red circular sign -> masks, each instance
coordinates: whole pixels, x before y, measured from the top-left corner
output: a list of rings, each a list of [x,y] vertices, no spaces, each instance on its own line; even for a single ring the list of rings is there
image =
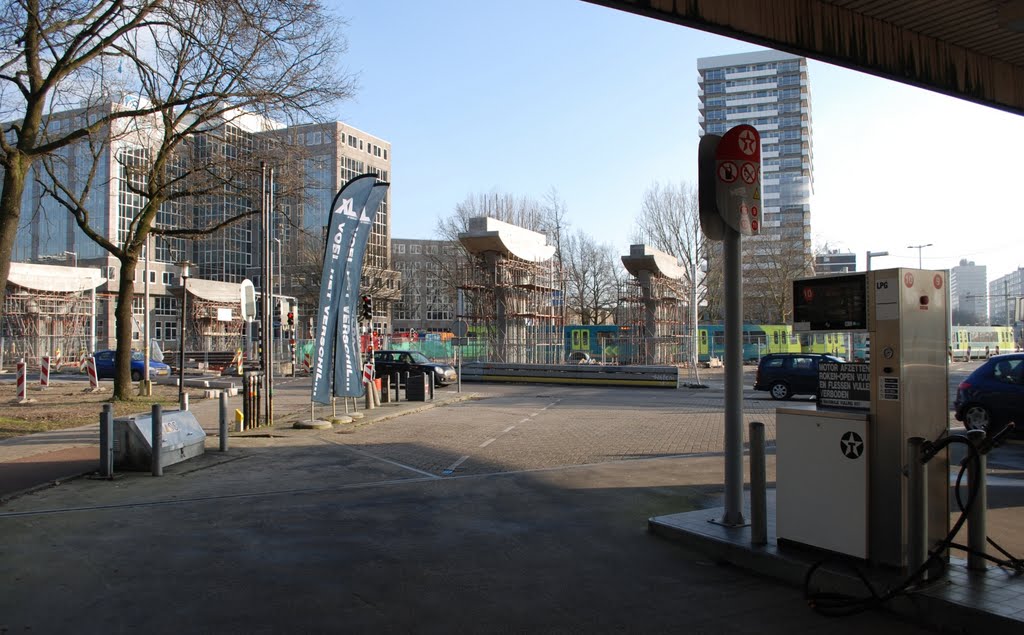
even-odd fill
[[[758,221],[756,219],[752,219],[754,220],[751,220],[751,229],[754,231],[758,231],[759,225],[758,226]]]
[[[736,180],[738,173],[736,165],[730,161],[723,161],[718,168],[718,176],[721,181],[725,183],[731,183]]]
[[[904,283],[907,288],[913,287],[915,279],[913,273],[907,272],[904,276]]]
[[[757,207],[756,206],[752,206],[750,212],[750,213],[752,217],[756,217],[757,216],[759,212]]]
[[[935,274],[933,281],[934,287],[937,289],[941,289],[943,285],[943,280],[941,274]]]

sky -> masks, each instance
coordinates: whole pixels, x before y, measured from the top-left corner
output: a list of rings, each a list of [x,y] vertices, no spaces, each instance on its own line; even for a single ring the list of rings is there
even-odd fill
[[[579,229],[627,254],[644,193],[656,183],[697,183],[698,111],[697,58],[759,50],[755,45],[575,0],[324,0],[347,23],[339,28],[349,43],[339,68],[359,76],[356,96],[337,105],[337,119],[392,143],[392,238],[435,238],[438,219],[452,215],[456,205],[472,195],[499,192],[543,200],[554,190],[566,206],[571,231]],[[810,59],[814,194],[810,203],[813,243],[856,253],[862,270],[866,251],[890,253],[872,260],[872,268],[918,267],[948,269],[965,259],[986,266],[989,281],[1024,265],[1012,210],[1021,210],[1024,126],[1022,117]]]

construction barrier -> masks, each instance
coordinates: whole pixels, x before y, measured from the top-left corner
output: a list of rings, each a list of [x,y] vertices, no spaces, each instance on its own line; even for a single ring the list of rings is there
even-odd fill
[[[26,403],[28,400],[27,396],[26,363],[23,357],[22,358],[16,363],[17,389],[17,399],[18,403]]]
[[[87,351],[83,349],[80,352],[78,363],[78,367],[79,373],[86,373],[88,366],[88,355]]]
[[[303,360],[303,368],[306,373],[310,373],[311,369],[311,353],[308,351],[304,353]]]
[[[90,390],[95,391],[99,390],[98,380],[96,368],[95,357],[89,355],[86,359],[87,372],[89,377],[90,386]]]
[[[546,383],[667,388],[678,388],[678,368],[674,366],[627,366],[590,364],[576,365],[508,364],[484,362],[475,362],[461,366],[463,381],[527,383]]]
[[[51,361],[50,356],[41,356],[40,375],[40,385],[42,389],[49,389],[49,381]]]
[[[61,349],[57,348],[55,351],[53,362],[53,366],[54,372],[60,372],[63,364]]]

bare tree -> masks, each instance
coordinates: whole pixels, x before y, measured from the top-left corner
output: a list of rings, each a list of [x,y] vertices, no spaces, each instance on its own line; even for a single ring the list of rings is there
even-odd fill
[[[591,325],[605,324],[614,315],[619,281],[616,272],[622,269],[618,256],[612,246],[607,244],[599,245],[588,235],[580,229],[564,241],[565,251],[566,304],[569,316],[574,317],[580,324]]]
[[[68,109],[70,104],[96,97],[97,88],[102,88],[105,71],[104,57],[113,54],[116,46],[140,30],[157,26],[164,19],[159,14],[167,0],[65,0],[61,2],[42,0],[9,0],[0,12],[0,120],[6,121],[0,140],[0,166],[3,170],[0,198],[0,308],[3,303],[17,228],[21,217],[23,197],[33,164],[40,158],[80,141],[110,125],[113,119],[151,114],[156,109],[138,105],[84,119],[67,128],[53,129],[48,124],[50,112]]]
[[[712,320],[721,318],[722,282],[719,250],[704,235],[700,227],[698,191],[696,187],[686,182],[675,184],[664,185],[655,183],[645,192],[637,225],[637,234],[634,238],[634,242],[643,242],[680,259],[686,270],[685,279],[687,285],[697,285],[697,306],[703,306],[704,319]]]
[[[744,311],[746,320],[766,324],[780,324],[792,322],[792,283],[794,279],[810,275],[813,271],[814,258],[810,251],[805,249],[802,241],[787,239],[786,234],[776,235],[769,234],[745,241],[744,257],[746,273],[744,285]]]
[[[134,272],[149,233],[172,238],[193,237],[224,229],[259,210],[257,174],[260,164],[281,156],[280,141],[265,133],[281,122],[320,117],[324,107],[351,94],[352,82],[333,67],[344,47],[319,0],[197,0],[156,7],[149,15],[158,19],[110,43],[107,52],[129,67],[126,83],[138,90],[138,104],[151,115],[126,119],[124,125],[115,125],[116,104],[100,117],[108,126],[83,131],[95,160],[87,178],[70,181],[60,178],[74,169],[72,164],[60,165],[65,155],[46,162],[50,194],[71,212],[82,232],[120,260],[121,272],[116,310],[117,358],[114,397],[122,400],[130,395],[131,306],[134,295]],[[142,203],[123,218],[116,240],[109,239],[90,216],[89,195],[96,183],[97,167],[107,152],[116,157],[122,187],[139,196]],[[154,226],[158,213],[178,203],[196,208],[181,215],[178,224]],[[225,212],[215,203],[216,213],[200,214],[204,201],[213,196],[238,199],[237,212]]]

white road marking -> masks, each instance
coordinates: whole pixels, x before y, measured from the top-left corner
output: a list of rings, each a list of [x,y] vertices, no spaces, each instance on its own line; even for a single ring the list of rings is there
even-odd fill
[[[516,427],[515,425],[512,425],[503,430],[503,433],[506,433],[510,431]]]
[[[470,455],[465,455],[456,461],[444,471],[450,472],[454,471],[457,467],[470,458]]]
[[[491,438],[481,444],[480,445],[479,447],[483,448],[489,445],[495,441],[497,440],[495,438]]]

